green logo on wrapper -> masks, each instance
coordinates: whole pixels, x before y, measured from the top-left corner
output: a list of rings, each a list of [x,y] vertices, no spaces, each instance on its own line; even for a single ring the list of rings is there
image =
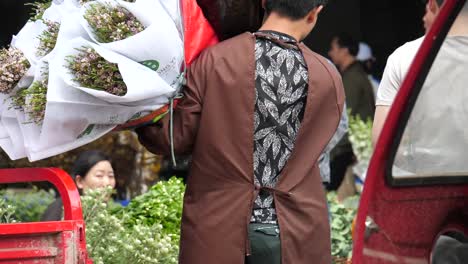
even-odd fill
[[[79,139],[90,134],[91,134],[91,133],[93,130],[95,126],[96,125],[92,124],[90,125],[76,138]]]
[[[143,116],[142,113],[144,112],[139,112],[135,114],[128,120],[131,121],[137,119]]]
[[[154,71],[157,71],[158,70],[160,65],[158,61],[154,60],[147,60],[145,61],[139,62],[143,65],[149,68]]]

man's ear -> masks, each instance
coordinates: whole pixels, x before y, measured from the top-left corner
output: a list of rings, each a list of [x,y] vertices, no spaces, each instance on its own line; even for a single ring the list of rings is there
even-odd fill
[[[316,23],[319,15],[323,8],[323,5],[321,5],[315,8],[311,11],[310,11],[308,16],[307,17],[307,22],[310,23]]]
[[[429,0],[428,2],[428,6],[430,11],[435,14],[437,14],[440,8],[440,7],[437,2],[438,1],[433,0]]]

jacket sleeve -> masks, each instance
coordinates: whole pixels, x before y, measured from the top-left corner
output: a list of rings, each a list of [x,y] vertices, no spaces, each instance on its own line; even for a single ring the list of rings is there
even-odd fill
[[[354,76],[350,75],[344,75],[342,81],[342,85],[343,85],[346,96],[346,104],[349,109],[351,109],[352,114],[354,115],[357,110],[360,109],[359,106],[360,102],[364,100],[362,92],[363,90],[360,84],[358,79]]]
[[[200,121],[202,109],[202,94],[200,89],[203,89],[205,84],[205,65],[203,56],[200,56],[191,66],[187,73],[187,84],[184,88],[183,92],[184,96],[174,110],[173,118],[174,146],[176,154],[187,154],[191,152],[197,133]],[[171,150],[170,145],[170,116],[168,113],[162,120],[155,124],[139,128],[136,131],[139,137],[140,142],[152,153],[162,155],[169,155]]]

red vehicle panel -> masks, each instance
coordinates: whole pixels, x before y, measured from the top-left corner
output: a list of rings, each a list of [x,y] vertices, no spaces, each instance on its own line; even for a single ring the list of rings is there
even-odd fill
[[[428,75],[449,31],[460,12],[465,5],[466,0],[446,0],[433,26],[426,36],[417,54],[392,106],[377,144],[369,167],[364,189],[361,198],[354,234],[353,263],[431,263],[431,256],[435,243],[441,234],[455,231],[466,236],[468,232],[468,181],[466,172],[443,177],[436,172],[430,177],[412,177],[402,180],[395,180],[393,167],[400,145],[413,110]],[[440,124],[441,129],[449,129],[446,124]],[[445,83],[451,83],[448,76]],[[435,131],[425,131],[426,135]],[[439,102],[448,104],[451,102]],[[461,156],[461,162],[465,162]]]
[[[22,223],[12,224],[0,224],[0,263],[9,263],[14,264],[22,263],[26,264],[33,263],[52,263],[75,264],[91,264],[92,262],[87,256],[85,234],[85,225],[83,219],[80,198],[77,188],[71,177],[63,171],[58,169],[47,169],[14,169],[0,170],[0,184],[22,182],[40,182],[47,181],[53,184],[58,191],[63,201],[64,209],[64,220],[55,222]]]

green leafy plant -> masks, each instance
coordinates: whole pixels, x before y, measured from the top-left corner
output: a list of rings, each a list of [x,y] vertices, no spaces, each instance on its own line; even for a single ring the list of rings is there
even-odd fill
[[[335,263],[346,263],[351,258],[352,250],[352,224],[357,211],[359,197],[351,197],[340,203],[337,198],[336,193],[332,192],[327,194],[327,199],[328,199],[331,217],[331,232],[332,250],[332,254]]]
[[[352,145],[353,149],[358,161],[353,168],[354,173],[360,177],[361,179],[365,179],[368,167],[373,150],[372,143],[372,122],[369,118],[367,121],[363,121],[359,116],[360,115],[355,116],[349,115],[349,139]]]
[[[126,208],[122,208],[119,212],[125,212],[118,216],[113,214],[115,208],[112,204],[106,201],[113,190],[109,189],[88,191],[82,198],[82,203],[86,227],[87,248],[90,255],[94,262],[98,264],[127,263],[153,263],[176,264],[178,257],[178,241],[173,239],[171,235],[165,234],[162,225],[159,224],[147,225],[139,223],[130,226],[124,224],[130,216],[125,213]]]
[[[174,177],[167,181],[161,181],[155,185],[146,193],[133,199],[124,211],[125,214],[129,216],[126,221],[126,225],[131,226],[138,224],[142,224],[148,226],[156,225],[161,225],[166,234],[173,234],[179,237],[183,203],[183,198],[185,190],[185,186],[181,180]]]
[[[4,199],[0,199],[0,223],[15,223],[16,221],[14,217],[14,216],[16,209],[15,207],[11,205],[3,198]]]
[[[353,146],[353,149],[359,160],[369,160],[371,156],[372,152],[372,122],[369,118],[367,121],[363,121],[358,115],[354,116],[349,114],[349,138]]]
[[[18,222],[35,222],[40,221],[40,219],[47,208],[55,199],[55,195],[54,191],[48,191],[40,190],[36,187],[33,187],[33,189],[26,192],[21,192],[10,190],[4,191],[2,197],[2,204],[0,204],[0,210],[7,210],[8,206],[14,208],[14,212],[11,216]]]

